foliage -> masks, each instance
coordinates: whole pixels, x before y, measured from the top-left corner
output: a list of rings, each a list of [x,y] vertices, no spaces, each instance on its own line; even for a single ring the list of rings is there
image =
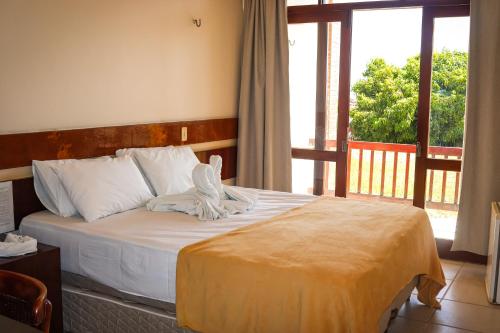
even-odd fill
[[[420,56],[409,57],[404,67],[399,67],[388,64],[382,59],[376,58],[370,61],[360,80],[353,85],[353,90],[356,95],[356,105],[351,112],[351,129],[354,140],[400,143],[416,143],[416,118],[418,102]],[[466,90],[467,68],[467,53],[463,52],[444,50],[433,55],[430,132],[430,144],[437,146],[462,146],[464,122],[464,110]]]

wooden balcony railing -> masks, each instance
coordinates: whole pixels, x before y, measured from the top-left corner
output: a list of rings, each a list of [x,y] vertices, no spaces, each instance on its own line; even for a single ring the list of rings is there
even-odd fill
[[[355,141],[350,141],[348,145],[347,172],[348,193],[352,195],[367,196],[376,196],[386,199],[397,201],[404,200],[411,201],[412,186],[414,175],[410,170],[410,161],[414,160],[416,151],[416,145]],[[456,210],[458,206],[460,178],[460,172],[455,172],[454,181],[448,181],[449,174],[454,172],[430,170],[428,175],[427,207],[432,208],[451,210]],[[447,147],[429,146],[429,158],[460,159],[462,155],[462,147]],[[374,178],[375,172],[380,172],[380,185],[375,186],[379,188],[375,193]],[[326,140],[326,150],[336,148],[336,140]],[[400,172],[404,172],[404,183],[402,191],[397,182]],[[391,187],[390,191],[385,191],[386,177],[391,177],[390,183]],[[357,174],[357,180],[356,184],[351,184],[351,174]],[[369,168],[369,177],[363,177],[365,168]],[[392,163],[392,172],[387,174],[388,167],[388,163]],[[446,193],[453,193],[452,199],[446,200]],[[375,152],[381,152],[381,159],[376,160]],[[402,169],[399,162],[403,155],[405,161]],[[325,179],[328,179],[329,168],[326,168]],[[331,192],[326,184],[324,193]],[[436,187],[439,187],[440,195],[436,195]],[[357,160],[353,158],[353,152],[356,152]],[[388,160],[388,154],[392,155],[392,161]],[[364,158],[367,153],[369,157],[368,161]],[[310,144],[314,145],[314,140],[310,140]]]

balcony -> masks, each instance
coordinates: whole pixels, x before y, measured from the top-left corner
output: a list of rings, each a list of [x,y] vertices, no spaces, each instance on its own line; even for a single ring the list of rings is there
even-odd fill
[[[365,200],[377,200],[401,203],[411,205],[413,198],[414,170],[416,149],[416,145],[355,141],[350,141],[348,145],[347,166],[347,197]],[[456,172],[436,170],[429,170],[427,177],[426,194],[426,209],[429,215],[436,238],[454,239],[455,229],[459,198],[460,173]],[[462,155],[462,147],[444,147],[430,146],[429,151],[429,157],[444,159],[460,159]],[[325,195],[333,195],[335,176],[335,163],[328,163],[324,175],[325,182],[324,191]],[[336,140],[326,140],[326,150],[334,149],[336,145]],[[314,148],[314,139],[310,139],[309,144]],[[307,192],[312,193],[312,187],[308,187]]]

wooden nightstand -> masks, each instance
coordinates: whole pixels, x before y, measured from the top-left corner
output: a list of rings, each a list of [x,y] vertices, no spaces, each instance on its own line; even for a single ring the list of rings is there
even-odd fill
[[[51,323],[51,332],[63,333],[62,316],[61,276],[60,261],[60,248],[38,243],[38,252],[21,256],[6,258],[0,258],[0,269],[17,272],[31,276],[41,281],[46,285],[48,293],[48,298],[53,305]]]

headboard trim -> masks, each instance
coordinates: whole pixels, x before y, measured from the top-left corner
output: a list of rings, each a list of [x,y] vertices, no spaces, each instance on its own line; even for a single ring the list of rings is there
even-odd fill
[[[113,154],[118,149],[126,147],[149,147],[169,145],[196,144],[237,138],[237,118],[225,118],[220,119],[180,122],[132,125],[66,130],[0,135],[0,150],[2,154],[0,161],[0,170],[21,167],[30,166],[33,160],[42,160],[76,158],[87,158]],[[188,140],[184,142],[181,141],[181,127],[188,127]]]

